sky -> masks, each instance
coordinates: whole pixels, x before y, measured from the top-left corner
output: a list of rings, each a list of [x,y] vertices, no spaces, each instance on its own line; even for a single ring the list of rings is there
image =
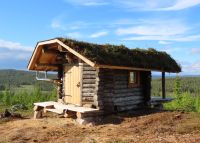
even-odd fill
[[[181,66],[183,71],[181,74],[200,75],[200,0],[19,0],[0,0],[0,69],[16,69],[27,70],[27,65],[37,42],[58,37],[66,37],[89,42],[98,43],[122,44],[127,46],[129,48],[154,48],[161,51],[165,51],[171,55]]]

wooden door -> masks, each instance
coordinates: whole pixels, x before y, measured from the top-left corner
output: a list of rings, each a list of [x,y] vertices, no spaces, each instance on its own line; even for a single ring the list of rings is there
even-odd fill
[[[65,96],[64,101],[67,103],[73,104],[81,106],[81,85],[80,81],[81,77],[81,70],[80,66],[76,65],[72,66],[65,66],[64,75],[65,75],[64,78],[64,90]]]

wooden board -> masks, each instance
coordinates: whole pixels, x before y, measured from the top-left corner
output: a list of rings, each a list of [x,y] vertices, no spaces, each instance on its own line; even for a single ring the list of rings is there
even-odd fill
[[[73,104],[81,106],[81,69],[79,65],[74,65],[72,66],[65,66],[64,71],[64,95],[65,93],[64,101],[67,103]]]
[[[46,107],[51,106],[57,103],[57,102],[52,101],[48,101],[46,102],[40,102],[34,103],[35,106]]]

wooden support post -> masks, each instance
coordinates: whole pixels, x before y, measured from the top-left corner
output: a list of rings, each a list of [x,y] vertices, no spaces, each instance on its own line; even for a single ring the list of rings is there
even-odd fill
[[[165,87],[165,72],[162,72],[162,98],[165,99],[166,98]]]
[[[62,99],[62,98],[63,94],[62,96],[63,92],[63,88],[62,90],[63,86],[62,88],[62,83],[57,85],[58,86],[57,89],[57,99]],[[61,66],[59,66],[58,71],[58,75],[57,76],[60,81],[63,77],[63,67]],[[62,81],[61,80],[61,82],[62,82]]]
[[[34,106],[34,119],[42,118],[43,107],[38,106]]]

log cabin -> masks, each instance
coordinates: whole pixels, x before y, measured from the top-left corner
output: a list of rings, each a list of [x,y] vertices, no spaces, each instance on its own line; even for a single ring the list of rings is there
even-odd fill
[[[58,86],[57,98],[59,103],[66,105],[74,105],[77,107],[88,107],[100,110],[104,112],[109,113],[131,110],[142,107],[151,99],[151,71],[157,71],[162,73],[162,90],[163,98],[165,98],[165,72],[172,73],[177,73],[181,72],[181,67],[172,57],[165,52],[156,51],[155,49],[130,49],[124,46],[124,45],[96,44],[63,38],[52,39],[38,42],[30,60],[28,65],[28,69],[34,71],[57,72],[57,79],[52,81],[56,82]]]

